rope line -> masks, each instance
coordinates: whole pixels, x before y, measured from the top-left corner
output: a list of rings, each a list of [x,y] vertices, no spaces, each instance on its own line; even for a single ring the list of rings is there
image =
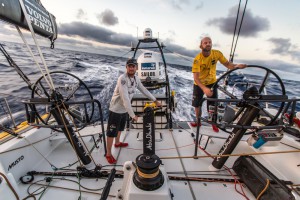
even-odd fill
[[[259,200],[261,197],[265,192],[268,188],[270,184],[270,180],[268,179],[266,179],[267,182],[265,187],[261,192],[256,199]]]
[[[50,87],[51,89],[51,85],[48,79],[44,73],[43,70],[40,65],[33,53],[26,40],[23,34],[17,25],[16,28],[19,34],[27,48],[29,52],[35,63],[38,67],[40,71],[46,82]],[[32,85],[33,84],[29,85],[32,86]]]
[[[35,43],[38,50],[39,54],[48,76],[49,76],[50,83],[49,84],[51,85],[49,85],[52,90],[56,89],[55,88],[55,87],[52,80],[51,76],[43,55],[40,48],[39,44],[36,38],[35,33],[32,26],[31,21],[29,18],[29,16],[26,10],[23,0],[19,0],[21,7],[22,10],[24,14],[26,21],[31,33],[33,39]]]
[[[13,187],[8,179],[4,174],[0,172],[0,174],[5,180],[11,190],[14,194],[17,200],[19,200],[20,199],[17,193]]]
[[[192,158],[205,158],[214,157],[212,158],[221,157],[231,157],[242,156],[246,156],[263,155],[274,154],[291,153],[300,153],[300,150],[292,150],[288,151],[282,151],[266,152],[259,152],[249,153],[233,154],[214,155],[206,156],[187,156],[171,157],[162,157],[159,159],[176,159],[181,158],[179,159]]]

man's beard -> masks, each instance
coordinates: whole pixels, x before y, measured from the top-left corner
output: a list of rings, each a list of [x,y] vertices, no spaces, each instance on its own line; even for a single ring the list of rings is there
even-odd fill
[[[135,75],[136,72],[127,72],[128,75],[131,76]]]
[[[207,47],[202,49],[204,50],[202,51],[206,52],[210,52],[211,51],[211,47]]]

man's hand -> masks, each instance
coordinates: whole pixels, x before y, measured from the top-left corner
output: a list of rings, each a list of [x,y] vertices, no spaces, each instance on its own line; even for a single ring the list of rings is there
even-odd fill
[[[211,97],[213,95],[213,91],[209,88],[205,86],[202,88],[202,89],[204,93],[207,97]]]
[[[160,102],[156,100],[156,101],[153,102],[156,104],[156,107],[162,107],[161,103]]]
[[[243,69],[247,67],[247,65],[245,64],[238,64],[234,67],[236,68]]]
[[[132,118],[132,121],[136,121],[137,123],[138,119],[138,116],[134,116],[134,118]]]

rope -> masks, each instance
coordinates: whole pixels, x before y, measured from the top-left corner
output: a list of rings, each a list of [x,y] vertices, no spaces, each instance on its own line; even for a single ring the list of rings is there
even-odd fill
[[[300,153],[300,150],[291,150],[289,151],[282,151],[266,152],[262,152],[250,153],[234,154],[228,154],[218,155],[202,156],[186,156],[170,157],[162,157],[159,159],[174,159],[195,158],[207,158],[214,157],[212,158],[219,157],[226,157],[243,156],[247,156],[262,155],[273,154],[290,153]]]
[[[70,118],[71,119],[73,124],[74,124],[75,129],[78,134],[80,139],[84,146],[86,150],[88,150],[88,148],[85,142],[84,142],[83,138],[80,133],[75,123],[74,119],[69,112],[69,110],[67,109],[65,104],[63,102],[62,104],[64,108],[68,114]],[[96,163],[91,154],[89,151],[87,151],[92,160],[96,167]]]
[[[175,148],[171,148],[159,149],[155,149],[156,153],[158,151],[165,151],[172,150],[176,149],[176,146]],[[194,145],[194,143],[192,143],[190,144],[185,145],[178,147],[177,147],[177,149],[182,148],[188,147]],[[144,149],[140,149],[134,148],[126,147],[127,150],[136,150],[139,151]]]
[[[44,140],[48,139],[54,135],[50,135],[50,136],[43,139],[37,141],[33,143],[26,145],[16,148],[5,151],[0,152],[0,155],[3,154],[17,150],[27,147],[40,142]]]
[[[32,146],[43,158],[47,161],[50,166],[56,168],[42,153],[36,148],[35,147],[26,137],[22,137],[22,139],[24,139],[28,144],[29,142],[29,146]]]
[[[78,191],[77,189],[67,188],[66,187],[52,186],[49,185],[48,187],[51,188],[61,189],[73,191]],[[100,195],[103,193],[98,193],[89,191],[81,190],[81,192],[82,192],[93,194]],[[33,183],[36,185],[43,186],[48,186],[46,185],[37,183]],[[114,195],[108,195],[111,197],[117,197]]]
[[[266,179],[267,183],[265,187],[261,192],[256,199],[257,200],[259,200],[261,197],[265,192],[268,188],[270,184],[270,180],[268,179]]]
[[[224,164],[223,168],[228,171],[231,176],[233,177],[235,182],[234,181],[235,187],[235,191],[244,197],[248,200],[250,199],[246,196],[246,195],[244,191],[243,187],[240,182],[232,172],[230,168],[229,168],[225,165]],[[209,157],[213,159],[212,155],[208,152],[199,146],[198,148],[203,151],[206,155],[211,156]],[[237,188],[237,184],[239,184],[242,192],[238,191]]]
[[[147,178],[148,179],[157,177],[159,173],[159,169],[157,169],[157,171],[151,174],[147,174],[140,171],[138,167],[137,169],[137,172],[140,177]]]
[[[4,174],[0,172],[0,175],[4,178],[12,192],[13,192],[17,200],[18,199],[19,200],[20,199],[17,193],[11,184],[8,179]]]
[[[76,152],[75,146],[72,139],[71,140],[71,135],[68,129],[66,128],[67,133],[70,139],[70,143],[75,152],[76,155],[79,163],[80,163],[81,166],[83,166],[83,164],[80,159],[77,153]],[[62,119],[64,126],[67,127],[66,123],[65,122],[64,118],[61,111],[59,107],[59,105],[56,105],[59,112],[60,116]]]
[[[30,21],[29,16],[26,10],[23,0],[19,0],[21,7],[22,10],[24,14],[26,21],[31,33],[33,39],[35,43],[39,53],[41,59],[43,63],[48,76],[49,76],[50,83],[49,85],[52,90],[56,89],[55,88],[48,68],[43,55],[41,51],[40,47],[37,40],[35,36],[35,33],[33,29],[31,23],[31,19]]]
[[[179,152],[177,144],[173,135],[173,131],[170,131],[170,133],[172,137],[174,144],[176,148],[177,153],[179,156],[180,157],[181,157],[180,154],[180,152]],[[192,187],[190,181],[187,181],[187,183],[188,183],[191,194],[194,200],[196,200],[196,196],[195,195]],[[181,158],[180,158],[180,162],[182,166],[184,174],[185,177],[188,178],[187,172],[185,168],[184,164]]]
[[[41,67],[33,53],[26,40],[25,39],[25,38],[18,26],[16,26],[16,30],[17,29],[19,34],[27,48],[29,52],[35,63],[38,67],[42,75],[47,83],[50,87],[51,89],[51,85],[48,79],[43,72],[43,71]],[[32,85],[31,83],[30,86]]]

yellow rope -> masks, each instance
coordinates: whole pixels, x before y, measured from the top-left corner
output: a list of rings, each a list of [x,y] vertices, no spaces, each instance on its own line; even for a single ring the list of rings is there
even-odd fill
[[[235,154],[231,154],[215,155],[211,155],[195,156],[188,156],[172,157],[160,157],[160,159],[170,159],[187,158],[203,158],[220,157],[226,157],[239,156],[243,156],[260,155],[273,154],[290,153],[300,153],[300,150],[292,150],[288,151],[282,151],[266,152],[259,152],[249,153]]]
[[[154,173],[150,174],[146,174],[140,171],[138,167],[137,169],[137,173],[140,174],[138,175],[144,178],[148,178],[148,179],[152,178],[157,177],[158,173],[159,175],[159,170],[158,170]]]
[[[260,198],[265,192],[268,188],[270,184],[270,180],[268,179],[266,179],[267,183],[265,187],[258,196],[256,200],[259,200]]]

